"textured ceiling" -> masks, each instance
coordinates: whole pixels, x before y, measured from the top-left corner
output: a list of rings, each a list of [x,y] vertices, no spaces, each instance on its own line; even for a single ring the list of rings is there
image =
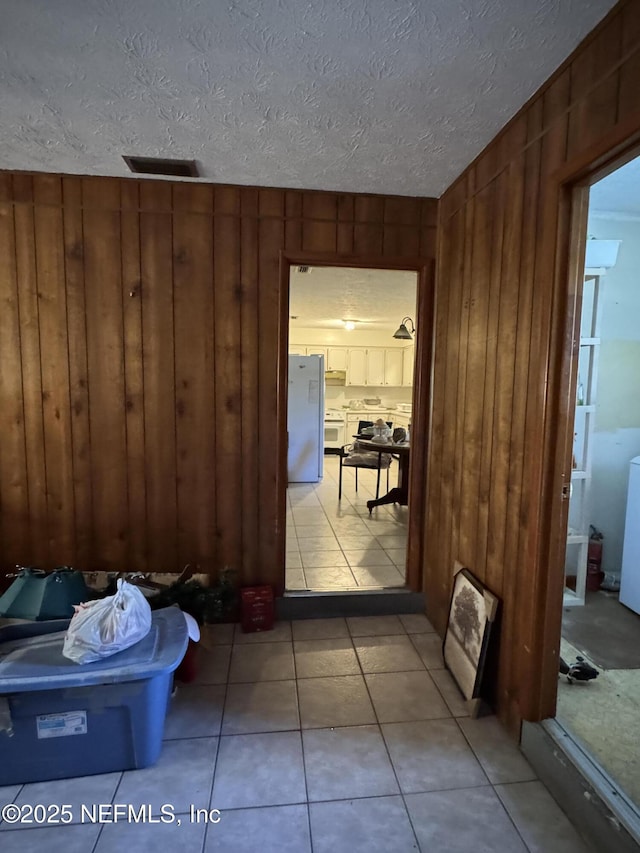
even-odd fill
[[[343,320],[356,321],[356,329],[364,331],[396,330],[404,317],[409,316],[415,321],[416,307],[417,277],[416,272],[352,268],[324,267],[310,267],[309,272],[301,273],[293,266],[290,277],[290,307],[291,329],[302,328],[344,329]]]
[[[223,0],[3,0],[0,34],[1,95],[0,168],[106,175],[128,175],[122,154],[196,158],[205,180],[226,183],[412,195],[439,196],[614,4],[610,0]]]

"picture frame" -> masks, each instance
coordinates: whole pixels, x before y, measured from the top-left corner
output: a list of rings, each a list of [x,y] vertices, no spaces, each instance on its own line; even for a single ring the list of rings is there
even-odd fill
[[[443,644],[443,656],[445,665],[453,677],[462,694],[469,704],[471,716],[477,716],[480,708],[482,682],[485,663],[492,628],[497,615],[499,599],[484,586],[468,569],[456,562],[452,589],[447,627]]]

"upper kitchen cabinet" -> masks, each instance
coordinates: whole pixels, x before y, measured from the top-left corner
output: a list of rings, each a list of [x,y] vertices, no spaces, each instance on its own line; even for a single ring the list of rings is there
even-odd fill
[[[347,371],[346,384],[350,385],[379,387],[386,386],[401,386],[403,382],[403,351],[399,348],[393,348],[385,349],[381,348],[359,349],[354,348],[347,351]]]
[[[352,385],[363,386],[367,384],[367,350],[363,349],[347,349],[347,362],[346,385]]]
[[[404,384],[412,384],[410,383],[404,383],[403,364],[403,350],[396,348],[385,350],[384,384],[388,386],[400,386]]]
[[[414,345],[406,347],[402,350],[402,385],[411,387],[413,384],[415,349]]]
[[[326,370],[347,370],[348,364],[348,349],[345,347],[328,347],[326,362]]]

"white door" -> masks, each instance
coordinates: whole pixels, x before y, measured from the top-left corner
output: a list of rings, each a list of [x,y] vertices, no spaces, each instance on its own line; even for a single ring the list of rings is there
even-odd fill
[[[640,615],[640,456],[631,460],[629,478],[623,550],[619,601]]]
[[[383,386],[385,383],[385,349],[369,349],[367,352],[367,380],[366,384],[372,386]]]
[[[403,374],[403,350],[399,348],[394,349],[385,349],[385,385],[392,386],[401,386]]]

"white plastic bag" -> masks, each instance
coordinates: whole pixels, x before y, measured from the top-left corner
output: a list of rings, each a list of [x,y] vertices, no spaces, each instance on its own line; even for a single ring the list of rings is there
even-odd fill
[[[62,652],[64,656],[80,664],[92,662],[119,652],[137,643],[147,635],[151,627],[151,609],[140,589],[118,578],[116,595],[78,605],[67,629]]]

